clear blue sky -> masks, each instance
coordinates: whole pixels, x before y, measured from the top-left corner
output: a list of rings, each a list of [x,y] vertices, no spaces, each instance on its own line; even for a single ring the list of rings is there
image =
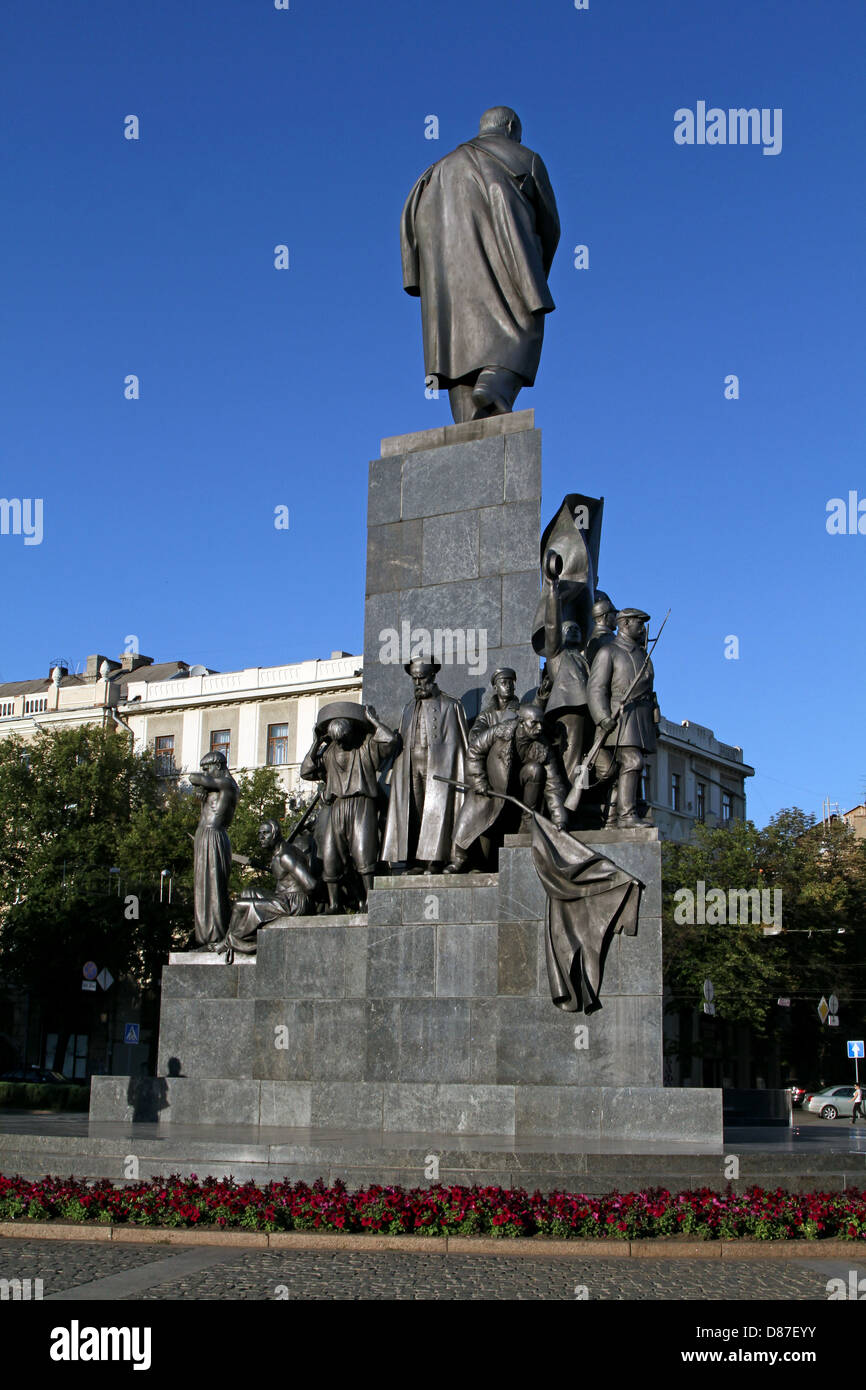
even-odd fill
[[[362,649],[366,471],[382,437],[450,421],[446,398],[425,400],[418,302],[402,293],[398,238],[399,210],[418,173],[475,131],[483,108],[511,104],[550,171],[564,225],[538,386],[521,397],[543,431],[546,516],[569,490],[606,496],[600,579],[619,604],[674,611],[655,661],[663,713],[707,724],[756,766],[749,811],[761,823],[783,804],[819,811],[823,794],[853,806],[866,784],[863,611],[866,535],[828,536],[826,501],[855,489],[864,499],[864,9],[859,0],[595,0],[582,12],[569,0],[444,0],[428,4],[300,0],[278,12],[270,0],[7,0],[0,22],[4,284],[0,341],[0,496],[44,499],[44,543],[0,536],[0,677],[20,680],[98,650],[116,656],[132,632],[149,655],[232,669]],[[702,101],[721,107],[783,108],[783,148],[675,145],[674,110]],[[291,269],[273,269],[275,244],[290,246]],[[590,246],[590,270],[573,269],[574,245]],[[123,399],[126,374],[140,376],[140,400]],[[726,374],[739,375],[740,400],[724,400]],[[290,530],[273,529],[276,505],[289,505]],[[123,139],[126,115],[140,117],[140,140]],[[723,657],[728,634],[740,638],[739,660]],[[429,114],[440,120],[439,142],[424,139]]]

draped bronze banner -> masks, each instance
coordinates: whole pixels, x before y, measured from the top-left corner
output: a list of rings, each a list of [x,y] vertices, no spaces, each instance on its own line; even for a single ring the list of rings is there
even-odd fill
[[[536,813],[532,819],[532,853],[534,866],[547,896],[545,944],[549,983],[554,1004],[565,1012],[593,1012],[601,1007],[599,997],[606,954],[614,932],[636,935],[642,883],[619,867]]]

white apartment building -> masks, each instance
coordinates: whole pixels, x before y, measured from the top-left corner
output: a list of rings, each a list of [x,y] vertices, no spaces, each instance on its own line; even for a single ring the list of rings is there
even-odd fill
[[[283,788],[292,793],[305,787],[299,781],[299,767],[311,744],[319,708],[332,700],[361,701],[362,658],[338,651],[328,659],[218,673],[199,668],[164,680],[142,679],[128,681],[116,714],[133,732],[136,749],[153,749],[161,776],[181,776],[198,769],[202,757],[209,751],[223,751],[232,773],[243,773],[265,765],[277,768]]]

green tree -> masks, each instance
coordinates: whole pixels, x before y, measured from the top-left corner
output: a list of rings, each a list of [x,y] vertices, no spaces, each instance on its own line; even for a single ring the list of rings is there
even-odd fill
[[[82,966],[90,958],[108,969],[116,980],[130,979],[141,993],[142,1021],[155,1034],[161,973],[170,951],[190,945],[193,934],[193,840],[201,806],[189,789],[157,779],[152,754],[135,754],[127,736],[92,725],[70,730],[41,731],[29,745],[14,736],[0,741],[0,980],[37,998],[58,1034],[57,1056],[62,1059],[71,1032],[87,1032],[93,997],[81,992]],[[277,819],[287,834],[302,814],[300,802],[283,792],[276,769],[268,766],[240,777],[237,809],[230,833],[234,853],[250,858],[252,867],[233,866],[232,892],[251,881],[266,882],[256,833],[262,820]]]
[[[675,1007],[699,1007],[704,978],[713,980],[717,1015],[730,1023],[749,1023],[758,1038],[773,1039],[790,1074],[806,1081],[841,1073],[839,1033],[820,1023],[816,1007],[821,996],[837,991],[848,1036],[861,1036],[866,1008],[866,971],[863,964],[866,929],[866,847],[841,820],[824,827],[797,807],[780,811],[763,830],[748,821],[715,828],[697,826],[693,844],[664,846],[664,975]],[[725,891],[758,889],[781,892],[782,932],[767,936],[760,925],[693,925],[675,920],[675,894],[682,887],[695,891],[698,881]],[[790,997],[791,1010],[779,1009],[777,998]]]
[[[197,820],[197,802],[159,784],[151,756],[134,754],[129,737],[92,725],[66,730],[42,730],[26,746],[17,736],[0,741],[0,975],[6,984],[34,994],[59,1034],[57,1054],[62,1059],[70,1032],[85,1031],[90,1001],[80,990],[83,962],[93,958],[116,978],[129,977],[154,1001],[161,967],[170,949],[184,944],[191,919],[191,848],[187,835]],[[165,878],[173,879],[170,904]]]
[[[676,921],[674,896],[681,888],[696,893],[698,883],[723,889],[761,887],[757,867],[760,851],[760,833],[750,821],[735,821],[728,827],[713,829],[698,824],[694,844],[665,844],[663,854],[663,917],[665,980],[678,1006],[699,1008],[705,979],[712,980],[717,1013],[731,1022],[752,1021],[761,1032],[766,1021],[775,969],[772,939],[765,938],[761,926],[709,926]]]

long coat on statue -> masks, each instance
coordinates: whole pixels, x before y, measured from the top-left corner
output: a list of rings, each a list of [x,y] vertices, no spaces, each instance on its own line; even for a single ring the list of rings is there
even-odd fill
[[[518,701],[513,698],[503,710],[493,705],[479,714],[469,734],[466,774],[469,786],[484,780],[493,791],[520,796],[520,786],[511,773],[515,762],[513,742]],[[455,825],[454,839],[457,849],[468,850],[477,839],[486,833],[503,814],[507,817],[511,807],[499,798],[480,794],[473,790],[467,793]],[[496,730],[505,722],[511,727],[511,738],[496,738]]]
[[[618,713],[634,681],[640,677],[630,695],[617,727],[608,732],[603,742],[603,747],[633,746],[648,752],[656,750],[657,732],[654,713],[656,701],[653,689],[654,670],[645,648],[623,635],[618,635],[598,650],[593,662],[587,687],[587,699],[590,713],[595,723]]]
[[[546,281],[561,232],[554,195],[544,163],[538,155],[503,134],[487,133],[463,144],[425,171],[412,189],[403,211],[400,228],[405,292],[421,298],[425,370],[443,388],[488,366],[506,368],[533,385],[541,353],[545,314],[556,308]]]
[[[401,722],[402,749],[393,766],[386,829],[381,854],[383,862],[403,863],[413,859],[428,861],[442,861],[450,858],[454,824],[463,796],[452,786],[434,780],[434,774],[463,782],[465,773],[465,757],[467,745],[467,728],[462,704],[437,689],[437,693],[425,700],[414,700],[404,707]],[[425,719],[427,739],[427,774],[423,810],[417,846],[409,844],[411,789],[411,763],[415,730],[416,717]]]

